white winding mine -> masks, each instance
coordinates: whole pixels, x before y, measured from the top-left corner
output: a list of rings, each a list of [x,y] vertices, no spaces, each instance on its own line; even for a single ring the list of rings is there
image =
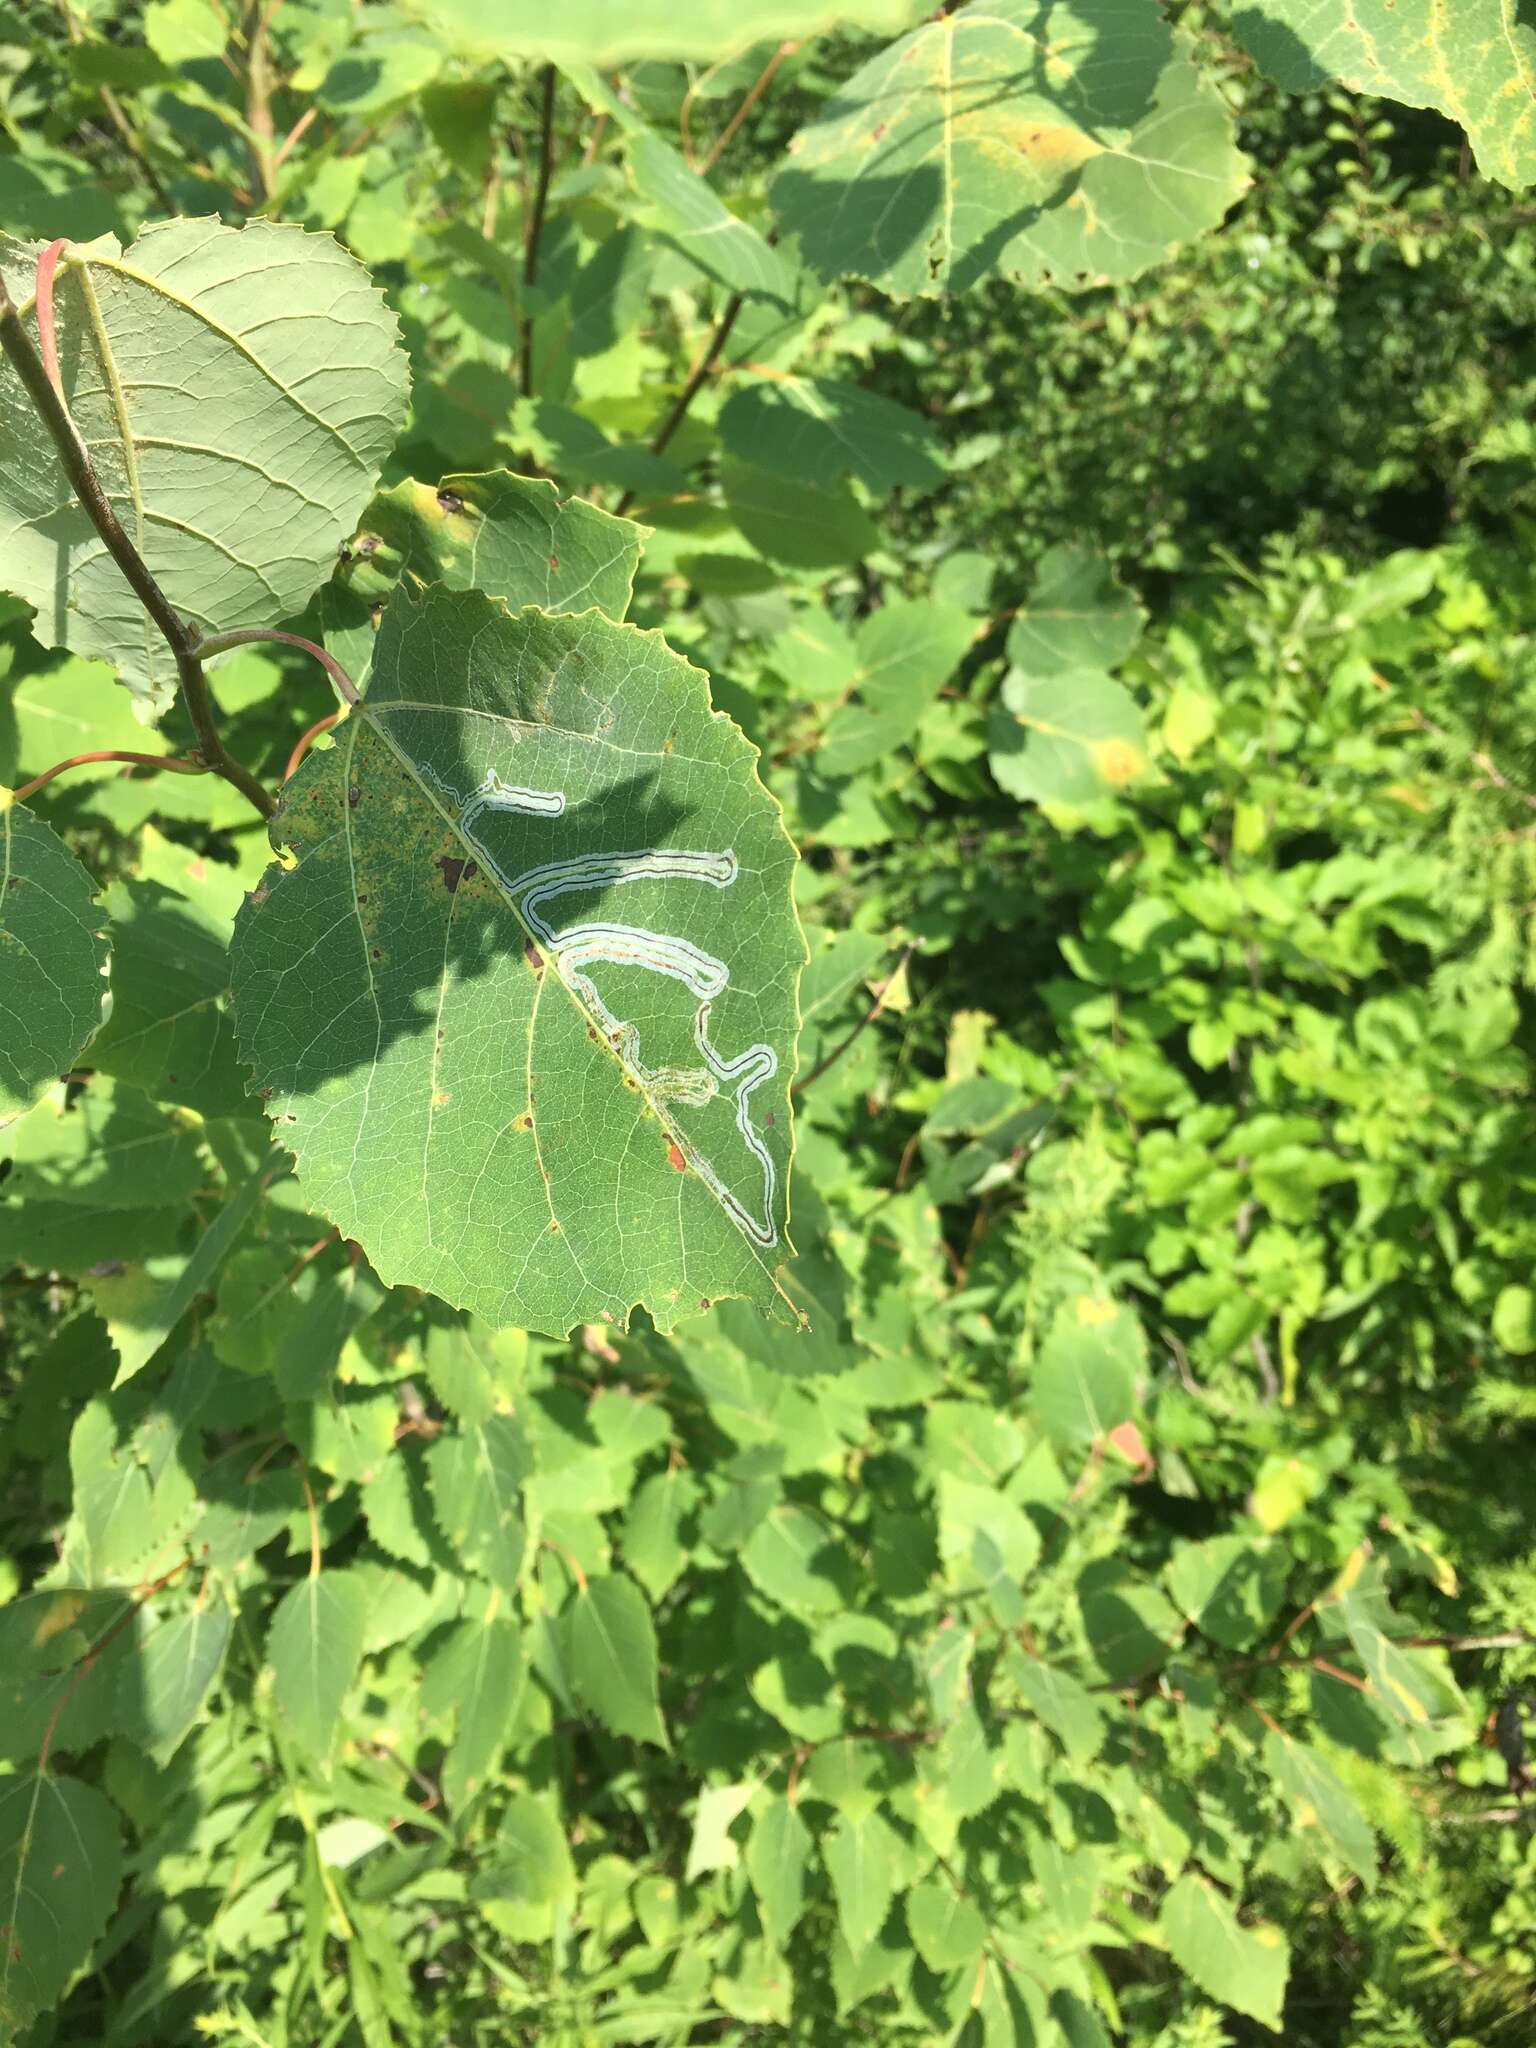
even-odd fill
[[[773,1048],[760,1043],[727,1062],[708,1038],[710,1006],[729,984],[729,967],[683,938],[605,920],[556,929],[543,915],[543,906],[564,894],[596,890],[640,880],[685,879],[725,889],[738,878],[735,853],[661,849],[584,855],[535,867],[512,878],[503,872],[476,833],[475,825],[485,812],[508,811],[557,818],[566,810],[564,793],[507,786],[492,769],[466,803],[450,792],[459,807],[459,827],[547,949],[561,977],[598,1014],[622,1063],[653,1097],[702,1108],[723,1087],[734,1087],[736,1128],[763,1171],[763,1217],[748,1211],[705,1160],[690,1153],[690,1164],[746,1233],[765,1249],[779,1241],[773,1217],[777,1167],[750,1119],[751,1092],[778,1072]],[[602,963],[638,966],[681,982],[697,1001],[693,1036],[705,1069],[648,1068],[641,1059],[636,1027],[612,1014],[584,969]]]

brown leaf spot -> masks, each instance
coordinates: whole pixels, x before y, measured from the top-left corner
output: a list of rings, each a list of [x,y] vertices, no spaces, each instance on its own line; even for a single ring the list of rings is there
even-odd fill
[[[669,1138],[667,1146],[667,1152],[669,1163],[674,1169],[680,1172],[687,1172],[687,1160],[675,1140]]]
[[[530,941],[525,941],[524,952],[527,963],[535,973],[542,973],[544,966],[544,959],[538,948]]]
[[[705,1297],[701,1297],[699,1301],[699,1307],[701,1311],[706,1311],[710,1309],[711,1305],[709,1298]]]
[[[444,886],[450,895],[455,894],[466,869],[466,863],[463,858],[444,855],[438,857],[436,863],[441,870]]]
[[[552,571],[558,571],[560,565],[558,555],[552,553],[549,557],[549,566]]]
[[[441,490],[436,494],[438,505],[445,514],[452,515],[463,512],[465,501],[461,495],[452,490]]]
[[[361,802],[361,790],[356,784],[348,787],[347,798],[348,808],[356,808]]]

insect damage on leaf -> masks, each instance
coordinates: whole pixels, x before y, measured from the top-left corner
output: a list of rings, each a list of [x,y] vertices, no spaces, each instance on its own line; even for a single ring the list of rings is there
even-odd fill
[[[653,636],[602,618],[509,611],[477,593],[402,588],[385,613],[368,696],[334,748],[305,762],[273,838],[297,857],[242,914],[233,951],[236,1019],[259,1086],[270,1087],[309,1197],[361,1243],[385,1279],[415,1283],[500,1321],[560,1330],[645,1303],[663,1323],[707,1296],[740,1294],[797,1323],[776,1276],[788,1246],[789,1099],[803,946],[788,893],[794,854],[747,743],[709,704],[704,679]],[[665,1144],[641,1143],[641,1126],[659,1119]]]

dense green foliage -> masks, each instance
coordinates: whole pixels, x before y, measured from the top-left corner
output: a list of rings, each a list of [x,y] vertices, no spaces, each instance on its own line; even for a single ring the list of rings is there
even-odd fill
[[[1522,195],[1530,96],[1489,117],[1503,57],[1479,39],[1386,48],[1368,78],[1339,27],[1367,0],[1158,7],[1140,0],[919,11],[896,0],[541,5],[0,1],[0,274],[15,305],[0,371],[0,1219],[0,2041],[52,2044],[858,2043],[965,2048],[1417,2048],[1525,2040],[1535,2011],[1536,1560],[1526,1484],[1536,1410],[1536,1172],[1530,1140],[1536,931],[1536,589],[1528,549],[1536,287]],[[72,490],[31,348],[171,610],[158,637]]]

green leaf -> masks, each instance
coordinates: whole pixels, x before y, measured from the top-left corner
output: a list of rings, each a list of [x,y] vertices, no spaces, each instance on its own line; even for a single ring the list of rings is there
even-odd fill
[[[497,1324],[564,1332],[579,1322],[624,1322],[637,1301],[665,1328],[721,1295],[739,1294],[790,1321],[774,1272],[785,1244],[796,984],[805,953],[789,892],[794,860],[776,805],[756,781],[749,744],[710,708],[703,678],[652,636],[601,618],[507,612],[481,595],[435,589],[413,602],[403,589],[384,614],[368,701],[294,777],[271,836],[293,864],[270,870],[238,919],[232,956],[236,1027],[309,1202],[360,1243],[386,1284],[418,1285]]]
[[[516,1592],[523,1568],[526,1534],[521,1509],[521,1488],[533,1469],[532,1455],[520,1425],[509,1417],[494,1415],[457,1433],[440,1435],[427,1452],[427,1465],[437,1522],[470,1571],[484,1575],[510,1596]]]
[[[753,1583],[773,1601],[795,1613],[810,1615],[833,1613],[847,1605],[849,1597],[847,1558],[826,1522],[818,1514],[797,1505],[783,1504],[772,1508],[754,1530],[741,1555],[741,1563]]]
[[[1011,664],[1028,675],[1040,677],[1114,668],[1133,650],[1142,633],[1146,615],[1133,596],[1118,583],[1105,558],[1091,548],[1068,542],[1049,549],[1039,560],[1029,598],[1020,608],[1009,631],[1007,650]]]
[[[1418,1727],[1461,1711],[1465,1704],[1456,1686],[1433,1658],[1421,1651],[1401,1648],[1374,1623],[1355,1597],[1345,1596],[1341,1611],[1351,1643],[1361,1661],[1374,1699],[1396,1719]]]
[[[1018,1651],[1008,1657],[1007,1671],[1041,1721],[1058,1736],[1070,1761],[1081,1764],[1090,1760],[1102,1745],[1105,1729],[1104,1715],[1093,1694],[1075,1676]]]
[[[1374,1831],[1354,1798],[1322,1755],[1276,1728],[1267,1733],[1264,1746],[1265,1765],[1290,1806],[1297,1830],[1316,1829],[1326,1850],[1357,1875],[1368,1890],[1375,1884],[1378,1863]]]
[[[1289,1965],[1289,1946],[1279,1930],[1264,1923],[1249,1928],[1241,1924],[1228,1899],[1206,1880],[1190,1872],[1180,1879],[1163,1899],[1158,1925],[1175,1962],[1208,1995],[1278,2032]]]
[[[783,1795],[776,1795],[757,1813],[745,1851],[745,1866],[756,1897],[765,1936],[773,1947],[781,1950],[800,1919],[806,1902],[806,1871],[813,1839],[797,1810]]]
[[[84,1966],[112,1911],[123,1873],[121,1831],[113,1806],[95,1789],[46,1772],[0,1778],[0,1960],[0,2034],[9,2039],[57,2002],[74,1973]]]
[[[477,1878],[473,1888],[476,1898],[505,1899],[532,1906],[555,1906],[575,1897],[576,1876],[566,1835],[548,1800],[530,1792],[517,1792],[509,1801],[492,1847],[490,1864]]]
[[[845,486],[817,487],[732,462],[722,465],[721,480],[728,509],[745,538],[768,560],[797,568],[826,569],[857,562],[878,549],[881,537],[872,521]]]
[[[58,354],[66,401],[117,513],[175,610],[208,631],[269,625],[302,609],[352,528],[405,417],[407,378],[393,316],[359,264],[329,237],[258,219],[237,230],[204,218],[152,225],[123,253],[111,238],[67,248],[54,285]],[[175,688],[173,659],[71,492],[48,437],[8,361],[0,364],[0,414],[11,424],[0,460],[0,554],[7,586],[35,607],[38,638],[111,661],[149,718],[165,706]],[[34,330],[30,248],[6,240],[0,256],[11,292]]]
[[[843,1812],[821,1843],[822,1858],[832,1883],[841,1930],[851,1952],[857,1956],[873,1942],[883,1926],[895,1894],[897,1870],[904,1864],[899,1838],[876,1810],[855,1817]]]
[[[119,1357],[119,1368],[113,1386],[122,1386],[154,1358],[190,1307],[206,1291],[259,1204],[270,1179],[277,1177],[278,1167],[274,1163],[251,1175],[219,1209],[190,1252],[148,1257],[144,1263],[92,1277],[90,1286]]]
[[[940,1975],[954,1969],[971,1969],[981,1954],[987,1935],[986,1924],[977,1908],[947,1880],[933,1879],[911,1890],[905,1902],[906,1919],[916,1949],[929,1969]]]
[[[740,1846],[729,1831],[747,1807],[758,1788],[753,1781],[703,1787],[699,1795],[683,1881],[692,1884],[699,1877],[714,1871],[735,1869],[740,1861]]]
[[[874,491],[885,492],[902,485],[930,490],[944,481],[945,471],[938,455],[938,437],[929,420],[877,392],[834,380],[775,375],[738,390],[726,403],[719,417],[719,433],[727,452],[760,469],[830,487],[845,475],[857,476]]]
[[[894,599],[861,623],[856,640],[856,663],[847,685],[858,694],[833,714],[814,760],[818,775],[834,778],[852,775],[882,759],[910,740],[940,689],[949,680],[974,639],[974,622],[958,610],[927,600]]]
[[[468,1424],[484,1423],[499,1411],[510,1409],[527,1367],[528,1341],[525,1333],[513,1330],[496,1330],[470,1317],[449,1323],[434,1323],[425,1336],[422,1361],[426,1375],[439,1400]]]
[[[572,1682],[584,1706],[613,1733],[669,1748],[658,1700],[658,1662],[655,1632],[649,1608],[635,1584],[620,1572],[593,1578],[579,1588],[563,1620]]]
[[[445,475],[436,487],[409,480],[376,494],[366,507],[321,598],[327,644],[360,687],[370,671],[378,613],[403,577],[414,590],[438,582],[455,589],[477,589],[516,608],[532,604],[552,612],[579,612],[594,608],[621,620],[629,608],[644,529],[575,497],[562,499],[551,482],[500,471]]]
[[[0,790],[0,1128],[27,1109],[51,1082],[71,1068],[102,1022],[107,989],[105,977],[108,950],[92,879],[51,827]]]
[[[689,1553],[682,1540],[682,1522],[698,1500],[698,1483],[687,1468],[678,1465],[647,1479],[630,1502],[625,1519],[622,1542],[625,1563],[655,1602],[662,1598],[686,1568]]]
[[[791,162],[773,183],[771,200],[786,231],[799,237],[802,259],[828,281],[852,273],[899,297],[965,290],[997,272],[1023,284],[1095,285],[1133,277],[1220,221],[1247,183],[1223,98],[1151,5],[1127,12],[1122,0],[1071,0],[1042,15],[1033,0],[976,0],[896,41],[863,66],[791,145]]]
[[[457,1730],[443,1767],[443,1788],[451,1812],[456,1813],[492,1776],[521,1700],[528,1662],[518,1628],[505,1617],[490,1615],[484,1620],[464,1623],[452,1646],[434,1660],[433,1675],[450,1682],[458,1713]]]
[[[1287,1547],[1270,1541],[1230,1536],[1182,1546],[1167,1568],[1166,1580],[1176,1602],[1193,1625],[1213,1640],[1235,1650],[1245,1649],[1267,1630],[1280,1610],[1291,1559]]]
[[[1144,774],[1148,765],[1142,716],[1129,692],[1113,679],[1084,671],[1045,679],[1010,672],[1001,691],[1002,710],[993,712],[989,766],[1002,789],[1026,801],[1080,808],[1113,795]]]
[[[341,1705],[361,1665],[368,1622],[368,1597],[362,1580],[343,1570],[321,1570],[294,1584],[275,1609],[267,1639],[267,1660],[271,1667],[280,1728],[306,1753],[322,1762],[330,1755]]]
[[[637,130],[626,136],[627,164],[638,192],[650,205],[651,225],[713,282],[731,292],[789,307],[795,298],[794,277],[785,258],[757,230],[731,212],[707,182],[679,153],[649,131]]]
[[[113,936],[111,1014],[92,1047],[92,1066],[139,1088],[160,1101],[185,1105],[205,1116],[256,1116],[256,1106],[248,1100],[225,1002],[228,984],[227,946],[196,903],[156,882],[127,880],[113,884],[107,899]]]
[[[1078,1597],[1084,1627],[1094,1659],[1113,1684],[1128,1683],[1159,1663],[1183,1634],[1183,1620],[1157,1587],[1115,1559],[1103,1559],[1087,1567],[1078,1579]]]
[[[197,1719],[205,1699],[221,1669],[233,1622],[229,1608],[220,1602],[168,1616],[139,1639],[135,1656],[125,1659],[118,1681],[118,1709],[123,1731],[165,1767]]]
[[[690,0],[685,8],[663,0],[641,0],[616,10],[609,0],[574,0],[556,13],[532,0],[504,0],[492,14],[473,0],[411,0],[410,11],[429,22],[455,53],[477,61],[536,58],[608,68],[634,58],[722,59],[765,42],[805,38],[835,27],[893,31],[912,17],[912,0],[743,0]]]
[[[58,1089],[0,1137],[0,1152],[13,1161],[7,1184],[13,1193],[95,1209],[135,1208],[143,1204],[146,1189],[152,1189],[158,1205],[187,1201],[205,1175],[199,1136],[191,1120],[159,1105],[138,1089],[97,1076],[79,1093]]]
[[[1086,1447],[1127,1420],[1133,1412],[1137,1371],[1144,1361],[1140,1326],[1130,1312],[1105,1299],[1084,1294],[1060,1307],[1038,1358],[1030,1383],[1030,1404],[1052,1440],[1063,1447]]]
[[[1260,67],[1290,92],[1309,92],[1336,80],[1353,89],[1441,112],[1466,130],[1482,174],[1517,190],[1536,180],[1536,65],[1526,11],[1507,0],[1332,0],[1247,0],[1234,13],[1232,27]]]

